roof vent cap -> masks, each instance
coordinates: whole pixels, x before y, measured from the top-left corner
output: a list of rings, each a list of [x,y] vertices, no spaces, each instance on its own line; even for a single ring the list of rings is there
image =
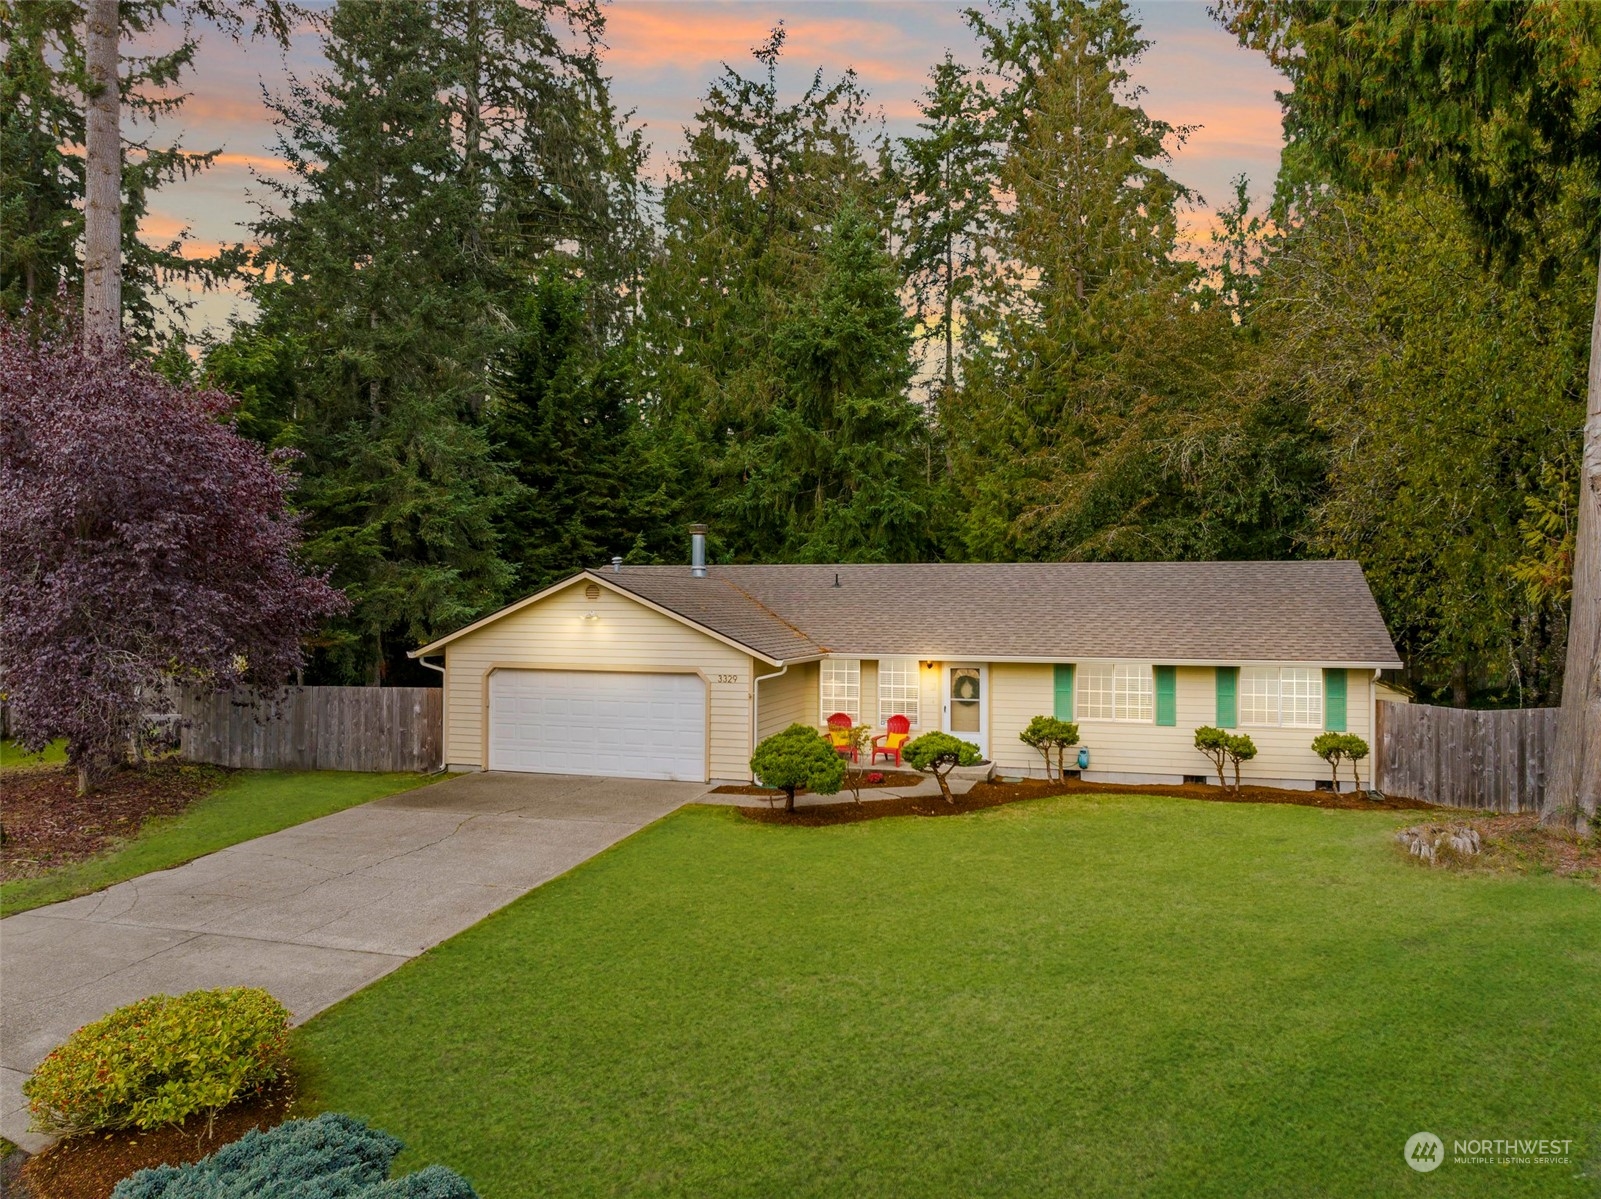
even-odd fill
[[[690,526],[691,542],[691,573],[693,577],[702,578],[706,577],[706,542],[707,526],[703,524],[694,524]]]

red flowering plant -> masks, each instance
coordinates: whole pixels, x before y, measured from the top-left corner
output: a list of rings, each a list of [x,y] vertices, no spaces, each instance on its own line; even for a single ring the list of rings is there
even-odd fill
[[[347,606],[343,594],[299,565],[300,522],[288,503],[294,479],[285,461],[236,433],[229,420],[236,401],[222,392],[173,384],[124,348],[90,353],[75,325],[41,333],[26,314],[21,321],[0,317],[0,624],[0,688],[10,709],[12,735],[29,751],[62,737],[85,791],[125,758],[141,716],[141,695],[168,683],[281,686],[302,663],[302,643],[326,618]]]

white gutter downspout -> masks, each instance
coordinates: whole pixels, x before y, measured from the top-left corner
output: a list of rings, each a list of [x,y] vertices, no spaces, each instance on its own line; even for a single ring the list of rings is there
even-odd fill
[[[1380,751],[1377,724],[1377,687],[1383,671],[1379,668],[1374,668],[1372,678],[1369,684],[1369,709],[1370,713],[1369,730],[1371,742],[1369,761],[1370,777],[1369,790],[1377,790],[1377,781],[1376,772]]]
[[[448,689],[444,688],[446,668],[429,662],[423,656],[414,659],[421,665],[442,674],[441,686],[445,691],[444,699],[448,702]],[[447,764],[444,759],[448,757],[448,745],[442,747],[442,760],[437,770],[429,772],[435,774],[442,773],[446,770]],[[448,713],[442,717],[442,723],[447,727],[442,730],[442,737],[448,727]],[[445,705],[442,705],[443,714]]]
[[[756,745],[759,728],[759,684],[764,681],[782,676],[788,671],[789,663],[785,662],[778,671],[765,675],[753,676],[751,704],[750,750],[753,756]]]

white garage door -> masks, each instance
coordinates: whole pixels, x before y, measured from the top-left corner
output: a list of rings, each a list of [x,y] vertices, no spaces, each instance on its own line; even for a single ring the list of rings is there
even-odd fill
[[[702,781],[706,780],[706,685],[699,675],[580,671],[496,670],[490,677],[489,769],[496,770]]]

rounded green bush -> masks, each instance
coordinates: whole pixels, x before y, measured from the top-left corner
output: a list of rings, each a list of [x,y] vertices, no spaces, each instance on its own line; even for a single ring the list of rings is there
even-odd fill
[[[289,1009],[260,988],[235,987],[191,992],[177,997],[157,995],[135,1002],[81,1028],[48,1055],[23,1085],[35,1131],[64,1136],[129,1127],[148,1129],[181,1122],[198,1112],[210,1115],[277,1076],[282,1067],[288,1035]]]

